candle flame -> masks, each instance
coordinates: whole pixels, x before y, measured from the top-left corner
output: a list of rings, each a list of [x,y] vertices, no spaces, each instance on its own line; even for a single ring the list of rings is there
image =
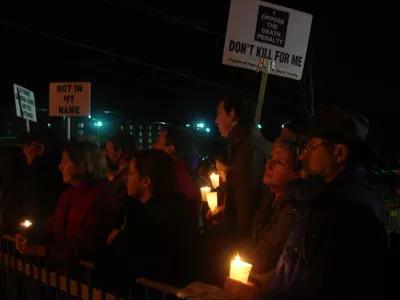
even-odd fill
[[[240,256],[238,252],[237,253],[235,257],[235,261],[240,262],[242,262]]]
[[[28,221],[30,220],[25,220],[25,221],[21,223],[21,226],[28,228],[32,226],[32,222]]]

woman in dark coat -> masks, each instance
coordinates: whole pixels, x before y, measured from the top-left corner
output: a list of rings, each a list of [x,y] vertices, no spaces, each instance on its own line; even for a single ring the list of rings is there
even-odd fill
[[[111,191],[106,179],[107,173],[105,157],[100,149],[94,144],[90,142],[72,142],[65,147],[62,153],[62,158],[59,168],[62,173],[64,182],[71,185],[60,197],[54,214],[49,223],[45,233],[44,243],[40,245],[30,245],[28,239],[20,235],[16,235],[16,248],[22,254],[48,258],[52,262],[59,266],[63,266],[72,261],[77,261],[81,259],[91,259],[96,252],[105,242],[113,220],[113,200]]]
[[[252,246],[243,252],[247,260],[251,262],[253,266],[252,273],[253,281],[257,282],[262,290],[265,288],[269,278],[273,271],[282,252],[284,246],[293,228],[295,221],[295,214],[289,198],[284,195],[287,184],[298,177],[300,168],[299,161],[299,156],[303,148],[304,144],[301,139],[293,135],[289,135],[278,139],[273,143],[272,148],[271,155],[265,166],[263,182],[268,188],[263,195],[261,203],[253,219],[252,234]]]

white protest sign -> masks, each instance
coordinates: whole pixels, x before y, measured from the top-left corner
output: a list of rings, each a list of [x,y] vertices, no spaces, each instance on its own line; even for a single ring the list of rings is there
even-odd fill
[[[91,91],[91,84],[88,82],[71,82],[67,83],[50,83],[49,116],[65,116],[69,117],[74,116],[86,116],[90,115]]]
[[[14,84],[14,92],[16,109],[16,113],[18,117],[22,117],[23,119],[35,122],[37,122],[35,103],[34,93],[31,91],[21,86]]]
[[[244,68],[252,70],[256,70],[261,58],[266,58],[272,60],[272,67],[269,73],[276,75],[299,80],[301,79],[304,65],[310,31],[312,20],[312,15],[280,6],[261,1],[251,0],[231,0],[230,12],[227,29],[223,58],[223,64]]]

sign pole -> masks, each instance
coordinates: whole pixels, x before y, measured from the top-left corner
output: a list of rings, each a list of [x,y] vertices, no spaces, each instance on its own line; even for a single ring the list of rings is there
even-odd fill
[[[26,131],[28,134],[30,131],[30,123],[28,119],[25,119]]]
[[[261,118],[263,105],[264,101],[265,92],[267,83],[270,64],[270,60],[269,60],[265,58],[261,58],[257,70],[257,72],[262,72],[260,85],[258,97],[257,107],[255,121],[255,122],[256,127],[259,123]]]
[[[67,117],[67,140],[70,140],[71,136],[70,131],[71,127],[70,129],[70,117]]]

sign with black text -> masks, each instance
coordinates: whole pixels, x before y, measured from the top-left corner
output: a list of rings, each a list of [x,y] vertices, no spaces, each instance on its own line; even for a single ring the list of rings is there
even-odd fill
[[[50,83],[50,92],[49,115],[52,116],[86,116],[90,115],[91,91],[91,84],[88,82],[78,82],[74,83]]]
[[[299,80],[301,79],[303,70],[312,20],[312,15],[266,2],[262,1],[236,0],[231,0],[230,12],[227,29],[223,58],[223,64],[244,68],[252,70],[256,70],[259,62],[261,58],[266,58],[272,61],[272,66],[270,73],[276,75]]]
[[[30,121],[37,122],[34,93],[31,91],[21,86],[14,84],[14,92],[16,111],[17,116]]]

